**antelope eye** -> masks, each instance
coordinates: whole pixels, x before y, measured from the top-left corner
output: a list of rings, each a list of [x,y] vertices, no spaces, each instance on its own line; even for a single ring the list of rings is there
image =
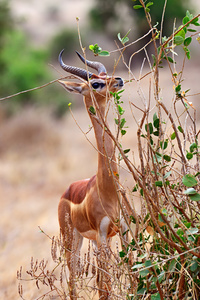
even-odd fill
[[[92,86],[94,89],[98,89],[100,85],[98,82],[94,82],[92,85]]]

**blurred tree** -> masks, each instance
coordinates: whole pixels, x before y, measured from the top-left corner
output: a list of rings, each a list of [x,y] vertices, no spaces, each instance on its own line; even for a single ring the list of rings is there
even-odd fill
[[[2,55],[1,55],[6,43],[6,36],[8,32],[12,29],[13,25],[10,13],[9,3],[8,0],[0,0],[0,65],[1,73],[5,67],[5,64],[2,58]]]
[[[50,42],[49,48],[50,54],[52,58],[57,60],[58,55],[62,49],[65,49],[65,51],[68,55],[73,54],[74,56],[74,52],[79,46],[79,42],[78,37],[77,30],[69,29],[65,29],[63,30],[62,30],[53,37]]]
[[[174,21],[175,19],[177,23],[176,25],[176,29],[180,24],[182,19],[185,15],[186,14],[186,10],[188,9],[192,12],[192,8],[191,1],[189,0],[167,0],[167,3],[164,18],[164,22],[163,35],[169,36],[173,31],[173,27]],[[165,2],[165,0],[153,0],[153,4],[150,8],[150,12],[152,20],[152,24],[156,24],[158,21],[158,29],[160,29],[161,20],[164,6]],[[140,30],[142,35],[143,34],[149,29],[147,22],[145,22],[145,17],[144,10],[142,9],[138,9],[140,10],[135,11],[138,22],[137,21],[139,32]],[[138,0],[134,2],[131,3],[135,5],[139,3],[139,1]]]
[[[108,35],[110,39],[116,39],[117,34],[119,31],[122,37],[131,29],[129,36],[130,40],[134,40],[142,36],[148,32],[149,28],[143,8],[137,10],[133,9],[134,5],[140,4],[139,0],[134,1],[132,0],[95,0],[95,5],[89,13],[89,17],[92,29],[95,31],[103,32],[104,34]],[[194,10],[192,7],[191,0],[168,0],[167,3],[164,18],[164,23],[162,36],[170,36],[173,31],[174,20],[176,20],[176,28],[178,28],[181,23],[182,18],[184,17],[187,9],[189,9],[193,14]],[[146,2],[153,2],[153,5],[149,7],[152,20],[152,25],[157,25],[158,30],[160,30],[162,16],[165,0],[150,0]],[[151,34],[136,44],[127,48],[124,54],[127,59],[137,50],[141,48],[151,39]],[[132,65],[140,64],[140,57],[142,60],[145,53],[141,52],[138,55],[133,57],[132,61]],[[147,47],[148,54],[151,54],[153,50],[151,45]]]
[[[132,16],[132,22],[131,26],[137,27],[136,31],[140,37],[148,31],[148,26],[143,9],[135,10],[133,9],[133,5],[140,4],[138,0],[137,1],[129,0],[96,0],[93,9],[89,13],[92,29],[102,31],[116,36],[117,32],[114,28],[118,29],[117,23],[126,23],[128,19]],[[185,16],[186,8],[192,11],[191,6],[191,0],[168,0],[166,9],[165,13],[164,24],[164,30],[163,35],[169,35],[173,29],[171,25],[176,17],[177,22]],[[158,21],[160,25],[165,0],[153,0],[152,2],[154,3],[151,7],[152,24],[156,24]],[[126,9],[126,14],[123,14],[124,6],[128,7],[128,15]],[[119,20],[123,17],[123,22]],[[125,29],[128,31],[129,27]]]
[[[27,36],[21,31],[21,32],[15,29],[14,22],[11,16],[8,0],[0,0],[0,80],[0,97],[7,96],[13,94],[39,86],[53,79],[52,78],[48,64],[51,51],[46,46],[46,49],[33,48]],[[67,110],[62,108],[66,103],[66,95],[59,86],[55,84],[48,87],[37,92],[25,93],[18,96],[17,101],[7,101],[3,103],[1,101],[1,106],[9,115],[15,112],[23,105],[28,103],[41,105],[42,104],[52,104],[55,114],[58,118]]]

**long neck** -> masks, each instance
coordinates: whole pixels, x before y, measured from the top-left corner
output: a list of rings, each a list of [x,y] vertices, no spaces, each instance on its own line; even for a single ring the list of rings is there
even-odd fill
[[[102,125],[101,118],[102,116],[104,119],[105,113],[105,103],[102,102],[99,108],[96,112],[96,115],[89,114],[94,129],[97,146],[98,152],[98,165],[97,176],[99,187],[105,190],[111,190],[115,189],[114,179],[113,176],[114,176],[118,173],[118,169],[115,156],[113,143],[112,140]],[[85,99],[85,104],[88,111],[91,105],[91,101],[88,101],[88,99]]]

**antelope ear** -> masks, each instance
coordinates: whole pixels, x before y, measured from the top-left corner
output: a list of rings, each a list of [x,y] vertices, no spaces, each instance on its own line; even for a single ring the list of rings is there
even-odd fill
[[[58,80],[59,83],[69,92],[73,93],[77,93],[82,94],[83,88],[81,82],[80,84],[78,83],[69,82],[69,81]]]

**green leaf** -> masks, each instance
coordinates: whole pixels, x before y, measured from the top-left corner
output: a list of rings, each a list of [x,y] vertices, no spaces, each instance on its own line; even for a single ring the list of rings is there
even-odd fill
[[[120,124],[120,128],[123,128],[126,122],[125,118],[122,118]]]
[[[147,123],[149,124],[145,124],[145,130],[147,131],[149,128],[149,133],[152,134],[153,132],[153,127],[152,123]],[[147,128],[147,126],[148,126],[148,127]]]
[[[143,269],[145,270],[141,270],[139,273],[139,274],[141,277],[145,277],[150,273],[148,269]]]
[[[198,262],[196,260],[192,260],[190,267],[190,270],[193,272],[197,270],[198,266]]]
[[[110,52],[105,50],[102,51],[98,53],[100,57],[101,56],[110,56]]]
[[[186,15],[189,19],[189,21],[193,19],[193,14],[190,13],[188,9],[186,12]]]
[[[151,267],[152,265],[152,264],[151,260],[146,260],[145,263],[145,267]]]
[[[95,55],[104,56],[110,56],[110,52],[106,50],[102,50],[102,48],[97,45],[99,44],[94,44],[96,45],[89,45],[89,50],[91,50]]]
[[[182,21],[183,25],[184,25],[191,20],[189,18],[188,16],[185,16]]]
[[[184,42],[184,38],[182,36],[178,35],[174,37],[174,42],[176,45],[180,45]]]
[[[155,181],[155,185],[159,187],[162,187],[163,186],[163,182],[161,181]]]
[[[148,8],[148,7],[153,5],[154,3],[153,2],[149,2],[148,4],[147,2],[146,8]]]
[[[183,237],[184,232],[181,228],[179,228],[176,233],[181,237],[182,235]]]
[[[170,162],[171,161],[171,157],[167,155],[163,155],[164,160],[167,160],[165,161]]]
[[[134,224],[136,224],[136,220],[131,214],[130,219],[130,221]]]
[[[171,140],[174,140],[176,137],[176,133],[174,131],[171,136]]]
[[[195,189],[194,188],[191,188],[187,189],[185,192],[184,190],[184,194],[189,195],[193,195],[197,193]]]
[[[153,116],[153,121],[157,120],[158,119],[156,111]]]
[[[132,192],[136,192],[138,189],[138,185],[136,184],[133,189]]]
[[[124,152],[125,154],[131,151],[129,150],[131,149],[125,149]]]
[[[166,179],[171,175],[171,171],[167,172],[164,176],[164,179]]]
[[[164,270],[159,274],[158,279],[159,283],[161,283],[165,277],[165,271]]]
[[[146,253],[141,253],[143,254],[136,256],[139,257],[141,259],[143,259],[147,257],[149,255]]]
[[[159,136],[159,131],[157,131],[159,130],[155,131],[152,133],[156,136]]]
[[[122,114],[126,111],[124,110],[123,109],[119,104],[118,106],[118,111],[120,115],[124,115]]]
[[[196,143],[192,143],[189,148],[190,148],[190,152],[194,152],[194,150],[198,148]]]
[[[120,42],[122,41],[121,34],[119,33],[118,32],[117,36]]]
[[[92,106],[90,106],[89,110],[94,116],[96,113],[95,108]]]
[[[193,158],[193,154],[189,152],[187,152],[186,157],[188,160],[192,159]]]
[[[166,58],[170,63],[174,63],[175,61],[169,56],[166,57]]]
[[[169,270],[171,273],[174,269],[176,264],[176,260],[174,259],[172,259],[169,265]]]
[[[156,58],[154,54],[151,54],[153,59],[153,66],[157,65],[156,64]]]
[[[127,42],[129,41],[128,34],[130,33],[130,29],[123,38],[121,38],[121,34],[119,32],[117,36],[118,36],[118,38],[123,45]]]
[[[182,133],[184,132],[181,126],[178,126],[178,130]]]
[[[200,194],[198,193],[197,193],[193,195],[189,195],[190,199],[193,201],[200,201]]]
[[[191,20],[191,24],[195,25],[196,26],[200,26],[200,24],[198,22],[198,17],[196,18],[192,21]]]
[[[89,49],[95,54],[98,55],[98,53],[102,51],[102,48],[97,45],[99,44],[94,44],[96,45],[89,45]]]
[[[182,182],[185,186],[190,187],[196,186],[198,182],[197,182],[196,178],[192,175],[191,174],[187,174],[183,177]]]
[[[184,41],[184,44],[186,47],[190,45],[189,44],[192,42],[192,38],[191,37],[187,37]]]
[[[200,26],[200,23],[196,22],[192,25],[199,26]]]
[[[154,127],[158,129],[160,124],[159,123],[159,118],[157,118],[153,120],[153,123]]]
[[[126,130],[121,130],[121,132],[122,136],[126,134]]]
[[[193,235],[198,233],[199,229],[197,228],[191,228],[185,232],[187,233],[185,234],[189,235]]]
[[[168,139],[164,141],[164,144],[163,141],[160,141],[160,145],[161,149],[165,150],[167,148],[168,144]]]
[[[191,57],[189,49],[186,47],[183,48],[185,52],[188,59],[192,58]]]
[[[182,27],[184,26],[179,26],[178,30],[181,30],[179,32],[174,35],[177,36],[181,36],[184,40],[185,38],[186,31],[187,31],[185,27],[183,29]]]
[[[165,223],[164,220],[163,220],[161,215],[159,213],[158,218],[158,220],[163,223]],[[163,224],[162,226],[164,226]]]
[[[89,50],[93,51],[94,47],[94,45],[89,45]]]
[[[159,163],[160,162],[162,161],[162,155],[160,153],[156,152],[155,156],[154,161]]]
[[[175,89],[176,93],[181,91],[181,85],[179,85],[181,84],[177,85]]]
[[[191,222],[184,222],[186,221],[183,222],[186,227],[189,228],[191,227]]]
[[[130,40],[129,39],[128,37],[124,37],[123,39],[122,37],[122,43],[123,45]]]
[[[119,255],[121,258],[125,257],[126,253],[124,251],[120,251],[119,254]]]
[[[146,288],[142,288],[137,291],[137,295],[144,295],[146,293],[147,289]]]
[[[197,32],[197,30],[193,29],[188,29],[189,32]]]
[[[143,7],[142,5],[134,5],[133,8],[135,9],[139,9]]]
[[[140,263],[135,265],[130,269],[135,269],[144,268],[144,263]]]

